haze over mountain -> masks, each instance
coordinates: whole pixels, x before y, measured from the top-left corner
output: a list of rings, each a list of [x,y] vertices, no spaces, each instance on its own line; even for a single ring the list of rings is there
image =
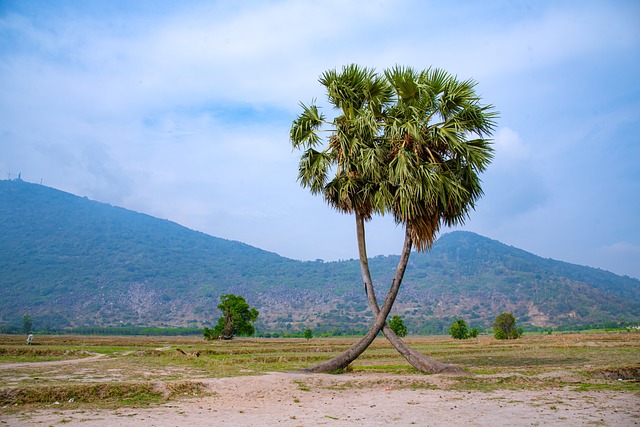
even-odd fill
[[[305,262],[293,260],[242,243],[213,237],[170,222],[21,180],[1,180],[0,185],[0,275],[0,328],[19,324],[24,313],[31,317],[36,328],[53,330],[76,327],[138,325],[143,326],[200,327],[211,324],[220,316],[217,306],[221,293],[241,294],[260,311],[257,331],[299,331],[308,327],[316,331],[356,331],[366,329],[370,317],[357,260],[334,262]],[[512,311],[521,324],[547,327],[621,321],[640,322],[640,281],[601,270],[542,258],[473,233],[457,232],[442,235],[429,253],[413,253],[393,314],[402,314],[411,333],[437,333],[446,330],[454,317],[461,317],[473,326],[487,328],[501,311]],[[369,263],[381,299],[389,286],[398,256],[378,256]]]

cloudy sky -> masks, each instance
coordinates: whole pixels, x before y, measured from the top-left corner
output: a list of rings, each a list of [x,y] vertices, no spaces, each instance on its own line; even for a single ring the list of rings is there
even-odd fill
[[[483,178],[485,195],[463,228],[546,257],[597,267],[640,278],[640,1],[632,1],[325,1],[0,1],[0,179],[15,178],[20,172],[23,179],[170,220],[211,235],[240,241],[295,259],[345,259],[357,257],[353,218],[336,213],[296,183],[299,153],[292,151],[287,134],[301,102],[326,99],[318,78],[323,71],[351,63],[383,69],[398,64],[418,68],[441,67],[463,79],[475,78],[480,96],[502,113],[495,136],[496,159]],[[388,218],[376,218],[368,225],[369,255],[400,253],[402,233]]]

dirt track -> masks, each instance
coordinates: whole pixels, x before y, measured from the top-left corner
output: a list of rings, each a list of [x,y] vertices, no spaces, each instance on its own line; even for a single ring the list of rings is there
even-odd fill
[[[490,426],[560,425],[565,426],[603,425],[612,426],[631,426],[640,424],[640,398],[633,393],[609,391],[571,391],[563,389],[541,390],[506,390],[487,392],[437,390],[438,382],[448,380],[444,377],[430,376],[434,390],[428,385],[416,389],[406,388],[412,378],[387,375],[334,375],[276,373],[265,375],[206,380],[208,390],[212,395],[175,401],[162,406],[144,409],[92,410],[63,410],[61,406],[51,405],[49,409],[32,414],[0,416],[0,423],[13,426],[56,425],[91,427],[96,426],[154,426],[158,427],[181,426],[388,426],[439,426],[443,425]]]
[[[89,357],[73,359],[68,359],[55,361],[41,362],[33,362],[11,363],[0,364],[0,370],[16,369],[20,369],[33,367],[39,369],[43,367],[62,366],[84,363],[90,362],[94,362],[99,359],[105,357],[105,354],[100,354],[94,353],[94,355]]]

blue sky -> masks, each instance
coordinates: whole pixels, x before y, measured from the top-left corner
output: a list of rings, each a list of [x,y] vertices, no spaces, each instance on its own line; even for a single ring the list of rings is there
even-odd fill
[[[483,176],[485,195],[463,228],[543,256],[604,269],[640,278],[640,130],[640,3],[636,1],[472,1],[450,2],[422,1],[147,1],[0,1],[0,178],[22,178],[83,196],[174,221],[215,236],[241,241],[295,259],[349,259],[357,256],[353,218],[335,212],[296,183],[299,154],[291,149],[287,134],[301,102],[324,101],[324,92],[317,79],[323,71],[354,62],[381,70],[397,64],[418,68],[441,67],[464,79],[475,78],[480,96],[502,113],[495,136],[496,160]],[[368,226],[369,255],[400,253],[402,233],[389,218],[375,218]]]

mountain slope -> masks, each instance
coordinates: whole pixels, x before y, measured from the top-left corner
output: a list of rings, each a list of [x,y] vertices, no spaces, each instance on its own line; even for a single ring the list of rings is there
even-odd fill
[[[221,293],[240,293],[261,312],[258,330],[299,330],[309,327],[317,331],[337,329],[352,331],[367,328],[369,315],[357,261],[329,262],[303,262],[287,259],[242,243],[212,237],[168,221],[155,218],[20,180],[0,181],[0,284],[4,293],[0,303],[0,325],[17,325],[23,314],[29,314],[38,328],[133,325],[158,326],[200,326],[211,323],[220,315],[216,307]],[[599,270],[542,258],[469,232],[454,232],[442,236],[428,254],[413,253],[395,310],[403,316],[412,332],[432,333],[446,330],[453,317],[461,316],[475,326],[489,327],[496,314],[511,310],[522,323],[543,326],[640,319],[640,281]],[[382,300],[391,280],[398,256],[372,258],[371,269]]]
[[[542,258],[484,237],[469,232],[457,232],[442,236],[429,254],[414,254],[407,276],[406,288],[413,290],[415,296],[434,301],[444,296],[439,307],[434,307],[434,314],[439,316],[454,312],[465,318],[480,321],[486,318],[486,314],[510,311],[522,322],[539,326],[582,323],[594,323],[625,319],[637,319],[640,299],[640,282],[634,279],[619,276],[605,271]]]

